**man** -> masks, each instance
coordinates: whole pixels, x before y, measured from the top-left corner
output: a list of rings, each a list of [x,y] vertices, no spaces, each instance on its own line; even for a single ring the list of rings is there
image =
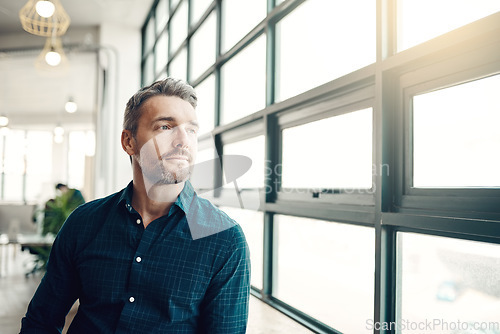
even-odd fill
[[[58,191],[61,195],[62,196],[67,196],[69,201],[69,205],[70,205],[75,208],[80,205],[86,202],[81,192],[77,189],[70,188],[66,185],[61,183],[58,183],[55,187],[57,192]]]
[[[169,78],[142,89],[127,102],[121,141],[123,149],[131,157],[133,180],[124,190],[107,197],[82,205],[70,215],[55,240],[46,273],[35,294],[22,321],[21,333],[57,333],[63,326],[65,317],[75,300],[80,299],[78,311],[69,329],[71,333],[245,333],[248,309],[250,265],[248,247],[241,228],[224,213],[196,195],[188,179],[196,156],[198,127],[195,109],[197,102],[194,90],[184,82]]]

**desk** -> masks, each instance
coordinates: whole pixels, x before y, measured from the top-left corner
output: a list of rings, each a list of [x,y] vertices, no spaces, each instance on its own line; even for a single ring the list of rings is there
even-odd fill
[[[19,247],[23,251],[27,249],[32,250],[33,248],[40,247],[50,249],[55,237],[51,235],[43,236],[36,234],[20,234],[10,237],[6,234],[0,234],[0,277],[7,275],[11,265],[10,261],[16,261],[16,252]],[[41,269],[35,265],[33,269],[26,273],[27,276]],[[30,253],[34,254],[31,250]]]

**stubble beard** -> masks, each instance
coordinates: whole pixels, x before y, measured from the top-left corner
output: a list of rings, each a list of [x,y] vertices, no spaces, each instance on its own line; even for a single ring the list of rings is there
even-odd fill
[[[148,164],[141,158],[140,154],[136,154],[135,158],[139,165],[141,169],[143,176],[148,179],[149,182],[154,185],[166,185],[177,184],[185,181],[189,179],[193,167],[190,165],[185,167],[181,164],[179,164],[174,167],[169,169],[165,164],[164,160],[155,160],[154,165]]]

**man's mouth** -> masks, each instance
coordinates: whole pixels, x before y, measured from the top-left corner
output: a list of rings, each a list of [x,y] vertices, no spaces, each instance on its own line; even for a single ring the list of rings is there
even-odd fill
[[[176,155],[172,155],[174,156],[168,156],[164,157],[164,160],[180,160],[189,161],[189,158],[186,156]]]

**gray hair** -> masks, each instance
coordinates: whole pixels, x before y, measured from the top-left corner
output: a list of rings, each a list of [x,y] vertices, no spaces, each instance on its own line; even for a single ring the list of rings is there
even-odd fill
[[[154,96],[175,96],[180,98],[191,104],[196,110],[197,102],[197,96],[192,86],[181,80],[170,78],[165,78],[167,79],[157,81],[150,85],[142,88],[131,97],[128,102],[125,109],[123,125],[123,130],[130,130],[134,138],[137,132],[139,118],[142,114],[141,107],[145,101]]]

